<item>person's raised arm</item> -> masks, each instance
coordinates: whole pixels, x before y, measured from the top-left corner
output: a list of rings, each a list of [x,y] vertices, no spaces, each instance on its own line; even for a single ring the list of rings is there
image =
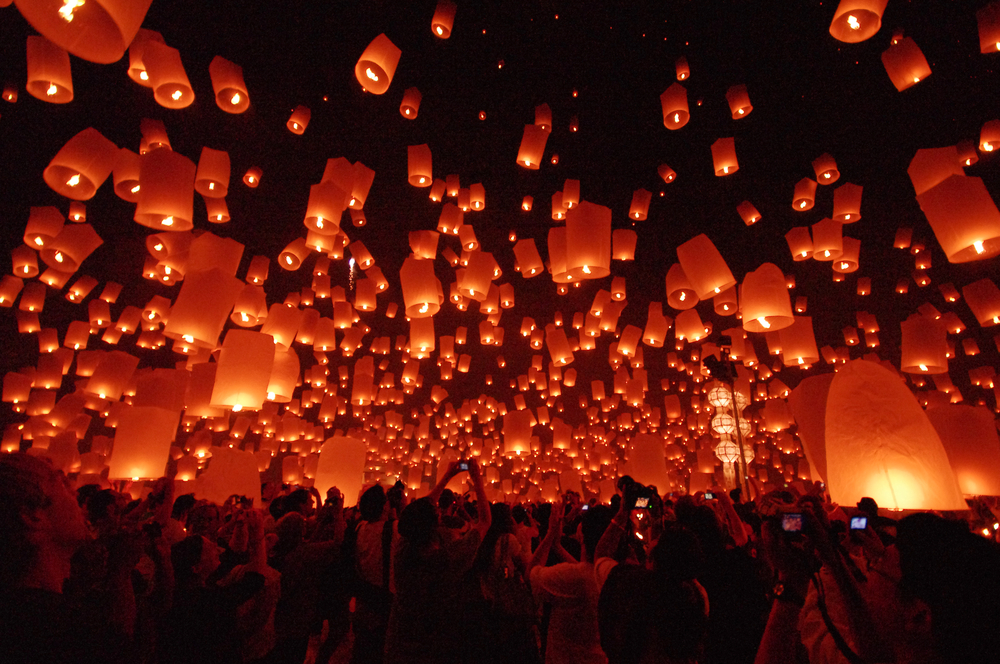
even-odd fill
[[[745,546],[749,540],[742,520],[736,512],[731,498],[726,491],[717,489],[715,495],[724,522],[731,537],[738,548]]]
[[[455,461],[451,462],[435,486],[427,496],[427,498],[432,504],[437,505],[440,497],[442,493],[451,479],[460,472],[459,463]]]
[[[544,566],[548,558],[553,545],[562,535],[563,516],[561,503],[555,503],[553,507],[552,513],[549,520],[548,529],[545,536],[534,553],[525,570],[524,574],[526,579],[530,580],[531,571],[538,565]]]
[[[613,518],[608,528],[606,528],[594,551],[594,562],[603,557],[613,558],[618,550],[621,540],[628,526],[630,513],[635,503],[635,492],[627,487],[623,493],[618,513]]]
[[[472,480],[477,502],[477,522],[475,526],[482,538],[484,538],[491,525],[492,519],[492,512],[486,494],[483,480],[477,459],[472,459],[468,461],[469,467],[469,473]]]

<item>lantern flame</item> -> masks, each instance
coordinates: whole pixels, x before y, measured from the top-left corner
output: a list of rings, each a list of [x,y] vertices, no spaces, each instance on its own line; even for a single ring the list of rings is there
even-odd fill
[[[176,90],[171,94],[171,98],[176,101],[180,99],[183,94],[184,93],[180,90]]]
[[[139,186],[138,184],[131,188],[130,192],[134,194],[139,192],[140,188],[140,184]]]
[[[240,404],[236,404],[231,408],[232,412],[240,412],[242,409],[242,405]]]
[[[80,183],[81,179],[79,174],[75,174],[65,183],[69,186],[74,187]]]
[[[922,371],[927,371],[928,369],[926,365],[920,363],[919,368]]]
[[[140,79],[144,81],[147,81],[149,77],[148,78],[148,74],[145,70],[141,70],[139,74]]]
[[[983,142],[982,147],[983,151],[987,152],[991,152],[994,148],[992,144],[988,142]]]
[[[242,98],[240,94],[237,92],[238,93],[234,93],[231,99],[231,104],[235,105],[239,104]]]
[[[853,15],[849,15],[847,19],[847,23],[852,30],[857,30],[861,28],[861,25],[857,18]]]
[[[768,321],[767,321],[766,317],[759,317],[758,316],[757,321],[764,329],[770,329],[771,325],[772,324]]]
[[[74,18],[74,11],[85,4],[85,0],[65,0],[64,4],[58,11],[58,13],[62,19],[68,23],[72,22]]]
[[[973,244],[977,254],[982,254],[985,250],[982,240],[976,240]]]
[[[38,246],[42,246],[44,245],[44,241],[39,237],[34,238],[34,243]]]
[[[164,226],[172,226],[174,222],[174,220],[172,216],[167,216],[169,217],[164,218],[161,223]]]
[[[61,252],[56,252],[54,256],[54,259],[58,262],[62,263],[64,259],[63,260],[63,256]]]
[[[50,85],[46,92],[47,96],[53,96],[57,94],[58,92],[58,88],[55,83],[50,83]]]
[[[373,81],[376,82],[379,80],[378,76],[370,69],[372,68],[367,68],[365,73],[368,78]]]

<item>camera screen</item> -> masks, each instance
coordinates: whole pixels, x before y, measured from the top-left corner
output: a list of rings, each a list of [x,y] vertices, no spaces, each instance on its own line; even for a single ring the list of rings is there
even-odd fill
[[[649,504],[649,497],[640,497],[636,499],[635,508],[639,509],[643,509],[648,508]]]
[[[467,471],[469,468],[469,463],[465,461],[461,461],[459,465],[460,470]]]
[[[715,497],[714,493],[710,492],[705,492],[704,496],[706,500],[713,500],[716,498]]]
[[[856,516],[851,518],[850,527],[851,530],[865,530],[867,527],[867,517],[863,516]]]
[[[801,513],[787,513],[782,515],[782,529],[786,532],[798,533],[802,531],[803,527],[803,517]]]
[[[583,504],[581,507],[581,511],[585,511],[589,510],[589,504]]]

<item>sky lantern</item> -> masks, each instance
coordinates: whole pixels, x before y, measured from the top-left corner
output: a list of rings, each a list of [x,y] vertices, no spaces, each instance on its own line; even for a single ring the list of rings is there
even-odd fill
[[[449,0],[438,0],[431,22],[431,29],[433,34],[437,37],[443,39],[448,39],[452,33],[454,19],[457,7],[454,3]]]
[[[502,424],[503,446],[503,455],[507,457],[517,457],[530,454],[531,450],[530,444],[534,422],[534,418],[531,411],[527,409],[508,411],[503,417]]]
[[[365,90],[374,94],[383,94],[388,90],[401,56],[401,50],[393,44],[385,34],[379,34],[364,50],[355,67],[356,78]]]
[[[344,496],[344,507],[352,507],[357,504],[364,486],[364,477],[365,463],[368,447],[364,442],[356,438],[341,436],[333,436],[325,441],[320,449],[319,459],[313,485],[325,496],[328,489],[336,486]]]
[[[223,198],[227,195],[230,176],[230,159],[227,152],[203,147],[198,164],[195,179],[195,190],[205,198]]]
[[[984,54],[1000,52],[1000,5],[996,2],[992,2],[976,12],[978,31],[980,42],[980,52]]]
[[[530,278],[536,276],[544,271],[544,266],[533,238],[518,240],[515,244],[513,249],[519,270],[524,278]]]
[[[266,396],[267,400],[277,403],[289,403],[292,399],[295,388],[300,378],[300,361],[296,352],[292,349],[275,344],[275,348],[271,373],[267,385],[267,391]]]
[[[916,197],[950,263],[961,263],[992,258],[1000,254],[1000,212],[981,179],[974,177],[951,175],[939,184]]]
[[[832,184],[838,180],[840,176],[835,160],[831,155],[824,153],[811,162],[816,175],[816,180],[819,184],[826,185]]]
[[[535,124],[525,125],[521,142],[517,156],[517,164],[531,170],[538,170],[540,166],[544,153],[545,146],[549,136],[550,132]]]
[[[913,395],[894,373],[874,363],[857,360],[844,365],[833,377],[826,403],[825,437],[826,441],[827,485],[833,501],[847,505],[854,504],[865,496],[872,497],[880,506],[892,509],[945,510],[963,510],[967,508],[939,437]]]
[[[842,254],[833,261],[833,268],[834,272],[843,274],[857,271],[859,264],[859,257],[861,241],[854,238],[844,237],[842,240]]]
[[[110,351],[101,356],[83,391],[87,394],[114,401],[118,400],[126,389],[139,363],[139,359],[122,351]]]
[[[680,55],[675,62],[676,77],[678,81],[686,80],[690,75],[690,69],[686,57]]]
[[[739,169],[735,148],[735,143],[733,138],[719,138],[711,145],[715,175],[719,177],[729,175],[735,172]]]
[[[60,233],[40,251],[41,258],[52,268],[66,272],[74,272],[79,269],[83,261],[104,242],[90,224],[73,224],[68,226],[64,226]]]
[[[815,194],[817,186],[817,182],[807,178],[803,178],[794,187],[792,207],[797,211],[806,211],[812,208],[815,203]]]
[[[962,294],[967,304],[981,326],[990,326],[1000,324],[1000,290],[992,280],[987,277],[962,287]]]
[[[1000,448],[994,416],[987,408],[956,404],[928,408],[925,414],[939,435],[961,491],[966,495],[1000,495],[1000,473],[996,472],[1000,464]]]
[[[215,382],[210,402],[211,406],[229,409],[238,412],[243,409],[250,410],[258,410],[263,406],[274,363],[275,345],[272,336],[249,330],[230,329],[227,333],[219,356]]]
[[[69,55],[65,50],[41,36],[28,36],[27,41],[27,80],[26,89],[34,97],[50,103],[64,104],[74,100],[73,87]]]
[[[861,219],[860,209],[863,187],[856,185],[847,183],[834,190],[833,218],[836,221],[844,224],[849,223],[853,223]]]
[[[572,280],[600,279],[610,274],[611,248],[611,212],[610,208],[583,201],[568,211],[566,217],[566,265],[567,277]]]
[[[422,144],[423,145],[408,146],[407,150],[408,160],[408,180],[411,185],[418,187],[430,187],[433,181],[432,166],[432,156],[431,151],[428,145]]]
[[[108,479],[150,479],[163,477],[169,456],[169,449],[176,436],[179,418],[179,412],[158,407],[146,406],[126,406],[120,413],[115,431],[113,452],[108,462],[110,469]]]
[[[663,347],[665,338],[672,321],[662,313],[662,303],[658,302],[650,302],[648,309],[647,320],[646,326],[643,332],[643,343],[651,347],[656,348]]]
[[[214,349],[228,317],[243,286],[243,282],[217,268],[202,272],[191,272],[186,275],[163,332],[167,338],[178,340],[180,344],[190,348],[201,348]]]
[[[681,312],[674,321],[675,327],[675,333],[678,338],[692,343],[700,340],[706,336],[709,332],[698,313],[696,309],[688,309]]]
[[[469,262],[459,285],[462,295],[478,302],[485,301],[491,285],[496,264],[492,253],[475,250],[469,253]]]
[[[788,290],[785,285],[784,275],[775,264],[765,263],[753,271],[747,274],[741,287],[741,310],[743,317],[743,329],[750,332],[776,331],[793,324],[794,320]]]
[[[580,202],[580,180],[566,179],[562,191],[562,206],[568,210]]]
[[[778,334],[783,359],[786,366],[807,366],[818,362],[819,356],[812,324],[812,317],[806,316],[795,316],[792,325],[780,330]]]
[[[250,104],[249,97],[243,75],[242,67],[219,56],[215,56],[209,66],[209,72],[217,105],[222,110],[228,113],[235,114],[242,113],[248,109]]]
[[[89,200],[112,172],[119,153],[119,148],[93,128],[88,128],[76,135],[60,149],[42,174],[46,182],[56,193],[78,201]]]
[[[688,109],[687,92],[685,88],[678,83],[674,83],[662,93],[660,97],[664,126],[669,129],[676,130],[681,128],[686,125],[690,117]]]
[[[261,485],[258,462],[252,450],[241,450],[224,444],[215,447],[207,468],[197,479],[195,486],[195,497],[200,500],[207,500],[221,505],[234,495],[248,498],[259,505]],[[265,451],[268,467],[271,459],[270,454]],[[193,457],[182,457],[187,460]]]
[[[550,107],[546,102],[535,107],[535,125],[547,132],[551,132],[552,128],[552,113]]]
[[[416,119],[422,98],[420,91],[416,87],[412,87],[405,90],[400,107],[400,113],[404,118],[412,120]]]
[[[856,43],[867,40],[876,34],[881,26],[881,17],[889,0],[841,0],[835,12],[829,31],[834,38],[840,41],[848,43]]]
[[[750,226],[760,220],[761,215],[754,205],[749,201],[744,201],[737,206],[737,211],[744,222],[746,226]]]
[[[28,0],[17,0],[17,7],[26,20],[42,35],[79,58],[101,64],[109,64],[119,61],[138,31],[153,0],[94,0],[91,5],[81,1],[63,2],[61,7],[58,2],[32,2]]]
[[[149,40],[145,45],[143,52],[143,62],[157,103],[166,108],[175,109],[185,108],[193,103],[195,96],[182,63],[179,51],[164,44]]]
[[[749,115],[753,108],[745,85],[739,84],[730,87],[726,92],[726,96],[733,119],[740,119]]]
[[[65,224],[65,219],[56,207],[50,206],[33,206],[31,208],[23,236],[24,243],[35,250],[39,250],[51,243],[53,239],[61,233]],[[27,273],[22,270],[20,276],[27,276]]]
[[[113,171],[113,177],[115,194],[124,200],[134,203],[138,201],[139,193],[141,189],[139,180],[140,168],[140,156],[124,147],[119,152]]]
[[[685,273],[683,268],[679,263],[675,263],[668,270],[666,277],[667,304],[674,309],[685,310],[694,307],[700,299]]]
[[[938,185],[952,175],[965,176],[957,150],[953,145],[941,148],[919,149],[911,161],[907,171],[917,195],[918,196]]]
[[[546,344],[553,364],[558,367],[569,365],[574,361],[574,356],[568,342],[564,327],[548,324],[545,328],[545,334]]]
[[[947,332],[944,323],[939,320],[914,313],[901,323],[902,334],[900,370],[906,373],[930,375],[948,373],[948,355]]]
[[[443,301],[443,292],[441,284],[434,272],[434,265],[433,260],[426,260],[413,257],[408,257],[404,262],[400,272],[400,283],[402,291],[406,315],[412,318],[430,317],[438,312]]]
[[[647,219],[649,205],[652,197],[651,192],[640,188],[634,192],[631,203],[628,216],[632,219],[637,221],[641,221]]]
[[[661,164],[658,168],[658,175],[663,179],[665,183],[669,183],[673,182],[676,178],[676,172],[666,164]]]
[[[193,200],[196,166],[191,160],[178,153],[165,149],[159,149],[141,156],[139,178],[140,187],[134,218],[141,225],[156,229],[167,230],[190,230],[193,226]]]
[[[158,32],[151,30],[140,28],[137,32],[134,38],[128,46],[129,58],[129,65],[128,74],[129,78],[140,85],[147,88],[151,87],[148,76],[142,58],[146,42],[153,41],[163,44],[165,41],[162,35]]]
[[[612,233],[612,259],[625,261],[634,260],[637,241],[637,234],[634,230],[628,229],[615,229]]]
[[[677,255],[684,272],[699,298],[703,300],[710,298],[733,286],[737,283],[724,259],[707,235],[700,234],[677,247]]]
[[[311,118],[311,110],[307,107],[303,105],[297,105],[286,123],[287,128],[294,134],[301,135],[305,132]]]
[[[886,71],[896,89],[901,92],[913,86],[926,78],[931,74],[931,70],[923,54],[911,37],[903,37],[882,53],[881,58]]]
[[[812,225],[813,249],[812,257],[819,261],[834,261],[842,255],[843,249],[842,225],[830,219],[826,218]]]
[[[305,215],[303,222],[307,228],[321,235],[328,236],[337,235],[340,229],[339,224],[346,205],[347,196],[343,190],[332,182],[329,181],[310,186],[310,192]]]

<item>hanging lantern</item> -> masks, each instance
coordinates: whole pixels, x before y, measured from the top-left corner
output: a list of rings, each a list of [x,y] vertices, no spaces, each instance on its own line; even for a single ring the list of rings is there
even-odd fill
[[[538,170],[543,157],[545,146],[550,133],[538,125],[533,124],[525,126],[517,157],[517,163],[522,166],[531,170]]]
[[[960,263],[991,258],[1000,254],[1000,213],[980,178],[952,175],[933,188],[916,197],[949,261],[953,263]]]
[[[243,410],[258,410],[263,406],[274,363],[275,345],[272,336],[248,330],[232,329],[227,332],[217,364],[216,377],[210,403],[212,407],[228,408],[236,412]]]
[[[185,108],[193,103],[195,96],[182,63],[179,51],[164,44],[149,40],[145,45],[143,52],[143,61],[156,102],[162,106],[172,109]]]
[[[434,272],[433,260],[423,260],[413,257],[406,258],[400,271],[400,283],[402,290],[406,315],[412,318],[420,318],[432,316],[438,312],[443,301],[443,292],[441,284]]]
[[[842,241],[842,254],[833,261],[833,270],[837,273],[849,273],[857,271],[859,264],[859,257],[861,241],[854,238],[844,237]]]
[[[842,225],[828,218],[812,225],[813,249],[812,257],[819,261],[833,261],[839,258],[843,253]]]
[[[699,299],[705,300],[735,285],[736,281],[723,258],[707,235],[701,234],[677,247],[677,255],[684,272],[696,293]]]
[[[745,85],[740,84],[732,86],[727,90],[726,95],[733,119],[740,119],[747,116],[753,110]]]
[[[797,211],[805,211],[811,209],[815,203],[815,194],[817,186],[816,181],[804,178],[795,184],[792,207]]]
[[[27,39],[27,79],[26,90],[33,96],[43,101],[61,104],[73,101],[73,87],[69,56],[66,51],[43,37],[31,35]]]
[[[948,373],[948,354],[947,331],[941,321],[915,313],[901,323],[902,337],[900,370],[906,373],[931,375]]]
[[[250,104],[248,94],[244,80],[242,67],[219,56],[215,56],[209,66],[209,70],[216,102],[219,108],[228,113],[235,114],[243,113],[248,109]]]
[[[903,37],[882,53],[881,58],[885,69],[896,89],[901,92],[926,78],[931,74],[931,70],[922,52],[913,40],[909,37]]]
[[[401,50],[393,44],[385,34],[380,34],[368,45],[355,66],[355,76],[365,90],[374,94],[383,94],[388,90],[401,56]]]
[[[765,263],[754,271],[747,274],[741,287],[743,324],[743,329],[752,332],[776,331],[789,326],[794,322],[789,295],[782,272],[778,267],[770,263]]]
[[[120,150],[110,141],[93,128],[88,128],[76,135],[60,149],[42,174],[46,182],[56,193],[75,200],[89,200],[112,172]]]
[[[166,230],[190,230],[193,226],[193,198],[196,167],[194,163],[184,156],[170,150],[161,149],[150,152],[141,157],[139,179],[141,187],[138,193],[138,199],[134,219],[139,224],[152,228]]]
[[[669,268],[666,277],[667,302],[670,307],[680,310],[690,309],[698,303],[699,298],[680,264],[676,263]]]
[[[634,220],[639,221],[645,220],[648,214],[648,210],[652,195],[650,192],[644,189],[639,189],[634,192],[629,211],[629,217]]]
[[[881,26],[881,19],[888,0],[841,0],[835,12],[829,30],[830,34],[837,40],[848,43],[856,43],[869,39],[877,33]]]
[[[676,130],[681,128],[688,123],[689,117],[687,94],[686,89],[678,83],[674,83],[667,90],[662,93],[660,97],[664,126],[669,129]]]
[[[715,175],[718,177],[729,175],[735,172],[739,169],[735,149],[734,138],[719,138],[711,145]]]

